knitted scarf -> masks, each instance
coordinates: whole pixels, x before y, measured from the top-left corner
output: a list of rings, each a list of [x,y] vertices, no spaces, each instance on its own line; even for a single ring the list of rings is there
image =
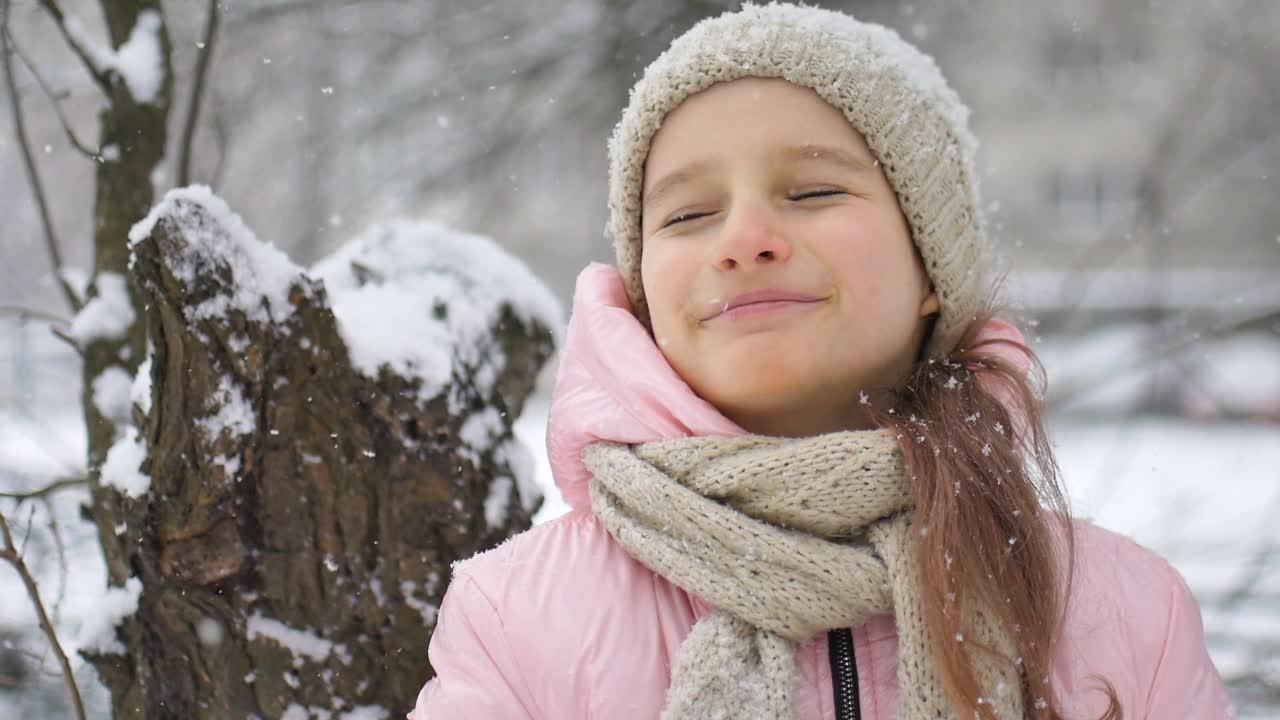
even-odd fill
[[[914,554],[910,489],[894,435],[886,430],[842,432],[800,439],[755,436],[682,438],[628,446],[605,443],[592,444],[582,456],[594,476],[590,486],[592,507],[612,536],[632,557],[678,586],[710,603],[716,609],[699,619],[677,653],[662,720],[709,720],[713,718],[793,719],[794,647],[823,631],[860,625],[873,614],[893,611],[899,635],[900,719],[957,719],[947,700],[931,648],[938,642],[977,642],[1012,658],[1014,645],[982,610],[967,611],[967,625],[976,637],[934,638],[924,626]],[[1002,720],[1023,718],[1021,674],[1011,663],[976,649],[969,654],[984,691],[983,702]]]

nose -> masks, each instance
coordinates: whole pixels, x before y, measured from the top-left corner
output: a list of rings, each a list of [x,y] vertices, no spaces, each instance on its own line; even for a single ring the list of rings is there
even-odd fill
[[[716,266],[723,271],[738,268],[747,268],[784,262],[792,255],[792,246],[781,231],[775,219],[766,208],[740,208],[723,226],[723,234],[717,252]]]

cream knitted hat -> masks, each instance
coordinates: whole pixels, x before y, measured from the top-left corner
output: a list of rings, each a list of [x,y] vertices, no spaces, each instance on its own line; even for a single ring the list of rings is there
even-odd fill
[[[689,97],[713,85],[746,77],[780,78],[812,90],[844,114],[853,127],[862,134],[895,191],[942,308],[925,351],[932,356],[950,351],[986,298],[984,221],[980,209],[974,159],[977,143],[967,126],[969,112],[946,82],[934,61],[889,29],[835,11],[776,3],[763,6],[745,5],[741,10],[701,21],[671,44],[647,69],[631,90],[629,102],[609,142],[610,177],[608,233],[614,241],[618,266],[637,317],[648,325],[648,309],[641,280],[641,201],[645,164],[651,141],[666,115]]]

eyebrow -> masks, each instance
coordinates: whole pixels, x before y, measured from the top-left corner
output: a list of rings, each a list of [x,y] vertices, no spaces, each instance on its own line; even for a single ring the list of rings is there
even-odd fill
[[[877,171],[878,162],[874,164],[847,150],[815,144],[804,144],[785,147],[775,155],[781,160],[795,162],[825,162],[838,165],[857,173],[869,173]],[[707,160],[686,165],[664,176],[643,192],[642,207],[646,207],[657,201],[677,187],[688,182],[709,168],[713,164]]]
[[[827,162],[843,166],[855,172],[877,172],[878,161],[870,162],[856,154],[843,149],[813,144],[790,146],[783,149],[778,153],[779,157],[785,160],[802,162],[806,161]]]
[[[709,168],[711,164],[707,160],[686,165],[675,171],[664,176],[646,191],[643,191],[642,207],[650,205],[677,187],[691,180]]]

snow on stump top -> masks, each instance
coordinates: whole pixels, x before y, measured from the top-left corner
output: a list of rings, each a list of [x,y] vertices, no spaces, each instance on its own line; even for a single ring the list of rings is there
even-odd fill
[[[397,221],[369,229],[308,272],[262,241],[207,187],[172,191],[130,234],[131,272],[145,304],[149,353],[133,409],[146,455],[136,472],[151,482],[108,486],[120,515],[110,519],[143,586],[137,608],[116,630],[123,654],[93,658],[112,692],[117,717],[281,717],[290,707],[385,708],[393,716],[409,706],[429,674],[426,646],[453,563],[527,528],[540,499],[511,427],[553,350],[562,310],[530,273],[491,241],[424,222]],[[301,652],[299,636],[333,652]]]
[[[557,300],[526,266],[486,237],[459,232],[430,221],[399,220],[370,228],[311,268],[311,276],[323,280],[355,367],[374,378],[384,366],[397,373],[422,380],[421,396],[432,397],[452,380],[451,365],[455,359],[473,367],[485,362],[487,368],[500,359],[481,356],[503,307],[507,307],[523,323],[557,330],[563,325],[563,312]],[[477,380],[492,381],[488,375]]]

